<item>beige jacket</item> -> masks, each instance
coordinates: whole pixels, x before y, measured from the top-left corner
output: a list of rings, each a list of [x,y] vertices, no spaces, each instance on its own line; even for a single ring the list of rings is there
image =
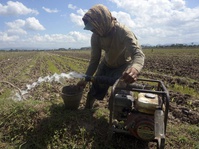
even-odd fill
[[[93,7],[84,15],[83,19],[85,23],[86,22],[91,22],[95,29],[93,32],[91,39],[91,57],[89,65],[86,74],[92,76],[95,72],[101,59],[102,54],[102,50],[104,50],[105,54],[102,60],[107,66],[111,68],[115,68],[119,67],[124,64],[129,63],[129,67],[133,67],[139,71],[140,72],[144,64],[144,59],[145,57],[138,43],[138,41],[136,37],[133,32],[124,25],[121,24],[117,22],[115,18],[113,18],[110,12],[105,6],[101,5],[97,5]]]

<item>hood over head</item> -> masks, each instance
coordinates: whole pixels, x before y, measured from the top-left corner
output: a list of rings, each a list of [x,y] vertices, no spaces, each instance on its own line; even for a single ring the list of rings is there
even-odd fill
[[[107,7],[101,4],[98,4],[89,9],[85,15],[83,16],[82,20],[83,20],[86,27],[84,28],[87,29],[92,30],[92,28],[101,36],[106,36],[111,30],[113,28],[116,21],[116,18],[112,17],[112,15],[110,11],[109,11]],[[87,24],[89,21],[89,28],[87,28]]]

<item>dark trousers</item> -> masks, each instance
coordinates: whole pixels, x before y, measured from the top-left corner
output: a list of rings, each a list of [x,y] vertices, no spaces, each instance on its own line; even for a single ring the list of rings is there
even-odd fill
[[[98,67],[98,69],[95,75],[96,77],[99,76],[104,76],[116,79],[116,80],[120,78],[122,75],[122,74],[124,71],[129,65],[128,63],[121,66],[117,68],[111,68],[107,66],[106,65],[104,62],[101,62]],[[111,85],[106,84],[102,84],[99,82],[93,82],[89,92],[88,91],[88,95],[93,97],[98,100],[103,100],[103,99],[107,93],[110,86]]]

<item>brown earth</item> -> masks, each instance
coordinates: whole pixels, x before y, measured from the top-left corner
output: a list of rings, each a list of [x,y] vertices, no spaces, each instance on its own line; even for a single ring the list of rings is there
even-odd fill
[[[150,79],[155,79],[162,80],[165,84],[165,86],[169,88],[173,87],[177,85],[185,86],[193,89],[199,92],[199,68],[198,70],[199,62],[199,56],[195,55],[185,54],[183,57],[179,55],[162,55],[162,53],[154,53],[146,53],[147,56],[144,68],[139,77],[144,77]],[[0,56],[0,81],[5,80],[11,82],[15,86],[21,89],[26,89],[26,84],[30,84],[37,80],[41,76],[51,75],[55,72],[49,71],[47,63],[48,58],[44,58],[46,55],[35,57],[32,55],[38,55],[38,52],[25,52],[20,54],[20,56],[16,54],[11,55],[5,55],[2,59]],[[170,99],[169,116],[169,122],[175,124],[182,123],[193,124],[199,126],[199,96],[171,90],[169,90]],[[89,138],[93,135],[98,135],[99,140],[94,143],[93,146],[103,146],[107,139],[108,125],[106,118],[100,121],[96,119],[93,115],[95,110],[101,108],[107,109],[108,103],[109,93],[104,100],[96,102],[94,110],[89,113],[91,111],[85,111],[91,118],[87,123],[83,119],[78,120],[78,124],[85,127],[88,132],[90,132],[90,136],[86,136]],[[89,54],[87,53],[76,52],[76,53],[70,51],[68,52],[49,52],[49,55],[56,65],[60,72],[69,72],[75,70],[66,64],[53,58],[51,54],[60,56],[64,61],[64,57],[69,57],[75,60],[79,59],[78,60],[78,64],[73,64],[80,67],[78,67],[81,74],[86,68],[86,66],[80,63],[88,62]],[[63,86],[55,82],[50,85],[47,82],[31,90],[27,98],[33,98],[36,100],[52,100],[52,101],[56,98],[60,98],[60,92],[62,87]],[[147,145],[143,142],[124,135],[118,137],[116,134],[110,142],[107,142],[116,148],[121,148],[125,146],[127,148],[144,148],[140,145]],[[84,95],[79,108],[81,114],[85,104],[86,96],[87,91],[88,93],[89,86],[87,86],[84,91]],[[1,83],[0,85],[4,87],[0,89],[0,95],[4,93],[7,88],[14,88],[8,84],[6,85]],[[78,80],[69,79],[71,80],[67,80],[67,84],[76,84]],[[152,143],[148,143],[149,148],[153,148],[154,144]],[[69,125],[78,125],[74,123]],[[167,145],[166,148],[170,148]],[[154,54],[156,55],[154,59]]]

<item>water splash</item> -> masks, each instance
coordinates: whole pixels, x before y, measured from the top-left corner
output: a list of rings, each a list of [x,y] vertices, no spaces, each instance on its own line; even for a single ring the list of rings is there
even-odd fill
[[[66,79],[78,78],[82,78],[86,75],[82,74],[80,74],[75,72],[71,72],[67,74],[65,73],[58,74],[56,73],[51,76],[41,77],[39,77],[37,81],[31,84],[27,84],[27,86],[26,84],[27,90],[31,90],[32,88],[36,88],[35,87],[43,82],[51,82],[49,83],[53,82],[57,82],[62,84],[63,85],[65,83]]]
[[[26,86],[26,90],[21,90],[21,96],[19,93],[15,93],[13,97],[12,98],[13,100],[17,100],[18,101],[22,100],[25,95],[29,93],[29,91],[33,89],[37,86],[44,82],[48,82],[52,83],[53,82],[57,82],[63,85],[66,83],[66,79],[81,78],[85,77],[85,74],[81,74],[76,72],[71,72],[67,74],[65,73],[58,74],[56,73],[51,76],[39,77],[37,81],[32,83],[33,84],[27,84]]]

